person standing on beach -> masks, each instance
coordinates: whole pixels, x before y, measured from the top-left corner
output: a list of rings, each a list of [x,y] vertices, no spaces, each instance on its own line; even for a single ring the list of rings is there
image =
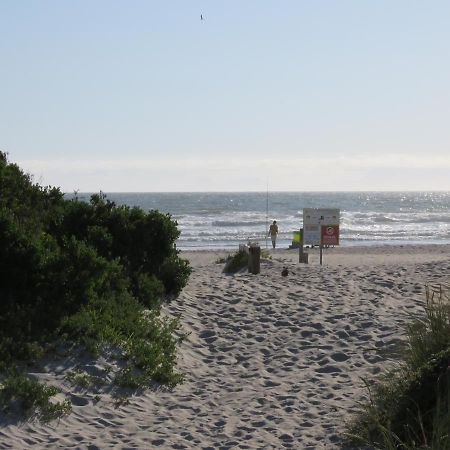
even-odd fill
[[[278,229],[277,222],[274,220],[272,224],[270,226],[268,234],[271,238],[273,248],[277,247],[276,246],[276,240],[278,232]]]

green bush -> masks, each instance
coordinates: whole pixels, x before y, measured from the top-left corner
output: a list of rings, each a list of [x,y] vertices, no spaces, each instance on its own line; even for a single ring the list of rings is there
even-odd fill
[[[172,294],[178,294],[185,285],[191,272],[188,262],[179,258],[175,245],[175,240],[180,236],[176,224],[168,214],[163,214],[155,210],[145,213],[141,208],[122,205],[118,206],[101,194],[91,196],[90,204],[74,199],[68,203],[66,213],[58,231],[62,237],[69,235],[85,242],[92,247],[102,256],[108,259],[118,259],[130,279],[132,291],[136,294],[139,290],[137,274],[145,274],[149,276],[154,276],[163,282],[166,292]]]
[[[0,210],[7,210],[13,215],[18,226],[32,234],[39,235],[43,228],[50,224],[57,224],[64,205],[63,194],[58,188],[50,187],[42,187],[37,184],[33,184],[32,176],[24,173],[16,164],[8,163],[6,153],[0,152]]]
[[[179,321],[175,319],[160,319],[158,311],[154,310],[145,312],[142,306],[130,295],[126,293],[117,296],[112,293],[106,298],[99,298],[82,307],[78,312],[65,319],[61,328],[62,333],[72,342],[79,342],[95,353],[103,343],[110,343],[122,349],[129,362],[128,365],[130,373],[135,373],[135,367],[141,383],[148,384],[151,380],[163,382],[173,385],[182,380],[182,376],[174,370],[176,359],[177,344],[182,338],[175,337],[175,332],[179,327]]]
[[[93,248],[73,238],[65,239],[59,247],[53,238],[45,233],[41,234],[40,239],[24,235],[15,224],[0,217],[0,244],[4,250],[0,259],[0,269],[4,278],[0,286],[0,295],[2,299],[0,306],[0,337],[12,338],[15,345],[31,340],[38,340],[51,334],[58,326],[64,317],[74,313],[93,298],[103,295],[109,288],[126,289],[127,283],[118,264],[100,257]]]
[[[167,293],[178,294],[188,281],[190,270],[188,262],[179,258],[175,243],[179,233],[176,222],[168,215],[155,211],[145,212],[140,208],[115,205],[101,193],[92,196],[89,203],[76,200],[66,200],[59,189],[33,184],[32,177],[23,173],[17,165],[8,163],[6,155],[0,152],[0,271],[2,278],[0,285],[0,373],[7,371],[17,358],[33,358],[38,348],[42,350],[47,342],[63,337],[73,342],[82,343],[95,352],[103,342],[113,343],[127,353],[131,364],[144,372],[144,379],[162,381],[172,384],[181,380],[181,376],[174,372],[176,343],[174,322],[161,321],[158,317],[162,296]],[[145,314],[145,307],[153,311],[149,314]]]
[[[165,288],[163,282],[154,275],[149,275],[145,273],[138,273],[133,284],[134,288],[134,294],[141,304],[148,308],[153,309],[158,307],[160,299],[161,299],[165,292]]]
[[[51,398],[59,392],[58,388],[45,386],[34,379],[19,373],[13,373],[5,378],[0,385],[0,410],[7,414],[20,413],[24,412],[27,417],[34,416],[45,422],[61,417],[70,413],[71,409],[71,405],[69,399],[62,402],[52,402]]]
[[[174,255],[172,255],[163,261],[158,272],[159,277],[164,285],[165,290],[169,294],[178,294],[187,283],[191,270],[188,261],[180,259]]]

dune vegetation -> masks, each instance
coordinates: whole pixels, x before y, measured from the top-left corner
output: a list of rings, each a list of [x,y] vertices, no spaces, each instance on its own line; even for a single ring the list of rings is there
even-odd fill
[[[224,259],[224,260],[219,262],[226,262],[224,267],[223,272],[229,274],[233,274],[238,272],[248,266],[248,262],[249,256],[245,251],[238,251]]]
[[[368,402],[360,404],[356,418],[349,426],[348,435],[358,448],[363,444],[369,444],[372,448],[387,449],[417,449],[450,450],[450,287],[440,286],[427,286],[424,318],[412,320],[407,331],[407,340],[402,360],[376,380],[364,380],[368,391]]]
[[[28,412],[35,411],[34,404],[47,419],[56,413],[67,413],[69,405],[61,403],[59,409],[45,407],[43,403],[55,392],[27,378],[22,368],[25,364],[33,364],[57,346],[84,348],[93,354],[113,347],[117,356],[125,361],[116,377],[116,383],[130,387],[147,386],[154,381],[173,386],[182,380],[182,375],[175,370],[177,344],[180,338],[176,331],[179,325],[176,319],[161,318],[160,309],[162,299],[176,296],[186,284],[191,270],[187,261],[180,258],[175,243],[179,235],[176,222],[168,215],[154,210],[146,212],[140,208],[117,205],[101,193],[91,196],[89,203],[75,198],[68,200],[58,188],[41,186],[33,182],[32,176],[23,172],[17,165],[8,162],[6,154],[0,154],[0,411],[7,412],[19,400]]]

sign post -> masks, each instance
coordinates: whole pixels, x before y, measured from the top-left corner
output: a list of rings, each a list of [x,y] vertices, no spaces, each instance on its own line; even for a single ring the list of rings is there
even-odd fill
[[[320,265],[322,265],[323,257],[323,246],[322,229],[322,224],[324,220],[324,216],[322,215],[319,220],[320,228],[320,235],[321,233],[320,240],[320,245],[319,249],[320,257]]]
[[[303,253],[303,244],[302,233],[302,229],[300,229],[300,233],[299,250],[299,263],[303,262],[302,261]]]
[[[307,264],[308,262],[308,253],[305,253],[304,250],[303,241],[304,243],[303,234],[303,228],[300,229],[299,249],[299,263],[303,263]]]

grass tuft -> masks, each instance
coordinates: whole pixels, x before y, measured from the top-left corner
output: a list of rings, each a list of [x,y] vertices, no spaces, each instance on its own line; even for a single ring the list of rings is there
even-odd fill
[[[449,288],[444,286],[427,286],[425,312],[424,318],[414,320],[407,328],[407,345],[403,360],[379,379],[372,381],[364,380],[368,394],[368,401],[359,406],[357,415],[348,428],[347,436],[357,445],[368,444],[376,448],[391,449],[417,449],[450,450],[450,309]]]
[[[261,259],[265,259],[272,260],[272,256],[269,251],[265,249],[261,249]]]
[[[98,376],[91,375],[80,368],[76,368],[68,371],[65,378],[69,381],[75,385],[80,387],[84,389],[87,389],[94,386],[98,387],[104,385],[106,381],[105,378]]]
[[[237,272],[248,266],[248,253],[241,251],[239,251],[232,255],[229,255],[225,262],[225,266],[223,270],[224,273],[232,274]]]

